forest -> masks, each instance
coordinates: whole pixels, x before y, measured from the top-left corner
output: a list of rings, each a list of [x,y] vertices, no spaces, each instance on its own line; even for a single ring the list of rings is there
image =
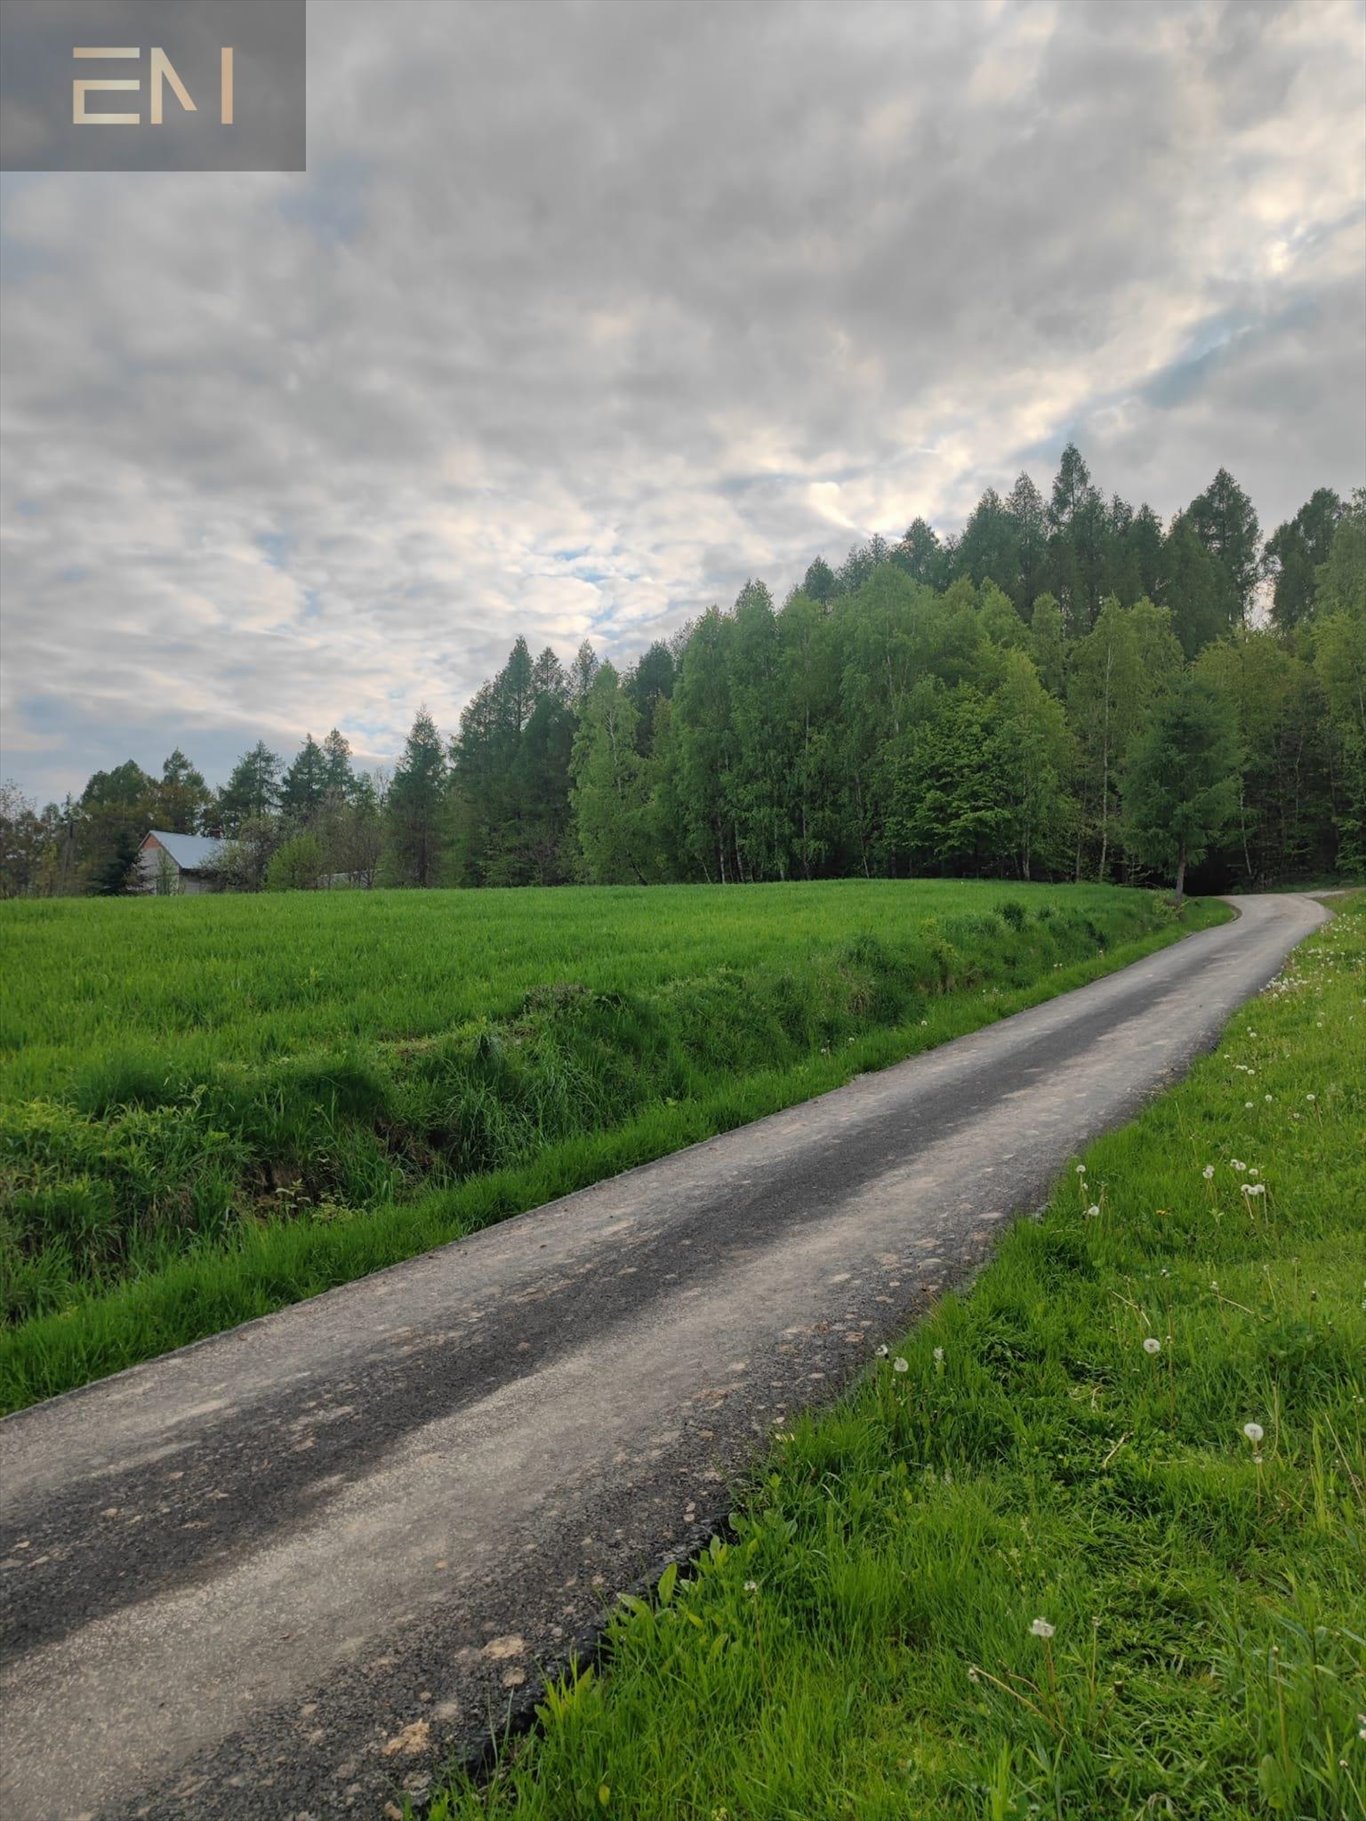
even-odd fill
[[[875,536],[834,567],[818,555],[780,606],[759,579],[620,668],[583,644],[569,665],[518,637],[502,670],[477,691],[449,739],[422,708],[391,772],[360,772],[340,731],[307,740],[289,763],[258,742],[216,791],[179,748],[155,777],[133,761],[93,775],[80,795],[40,809],[8,785],[0,805],[0,896],[109,895],[129,890],[137,846],[150,827],[219,836],[224,889],[550,885],[932,876],[1187,883],[1225,890],[1366,874],[1366,488],[1345,499],[1322,487],[1264,541],[1253,503],[1226,468],[1166,526],[1150,507],[1102,495],[1075,445],[1067,446],[1048,498],[1023,472],[1007,496],[988,489],[958,535],[942,536],[919,518],[896,543]]]

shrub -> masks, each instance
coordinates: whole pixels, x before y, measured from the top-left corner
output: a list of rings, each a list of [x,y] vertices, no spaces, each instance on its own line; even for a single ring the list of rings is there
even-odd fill
[[[305,833],[289,839],[275,852],[266,869],[265,889],[269,891],[306,890],[317,889],[325,862],[322,846],[316,836]]]

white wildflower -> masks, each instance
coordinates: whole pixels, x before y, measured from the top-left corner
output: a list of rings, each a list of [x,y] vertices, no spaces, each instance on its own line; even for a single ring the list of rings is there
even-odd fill
[[[936,1346],[933,1350],[933,1357],[936,1364],[942,1365],[944,1358],[944,1350],[942,1346]]]
[[[757,1581],[751,1579],[744,1582],[744,1591],[749,1592],[754,1592],[758,1590],[758,1585]]]
[[[1037,1616],[1032,1622],[1030,1626],[1031,1635],[1044,1639],[1048,1639],[1053,1637],[1055,1633],[1055,1627],[1045,1619]]]

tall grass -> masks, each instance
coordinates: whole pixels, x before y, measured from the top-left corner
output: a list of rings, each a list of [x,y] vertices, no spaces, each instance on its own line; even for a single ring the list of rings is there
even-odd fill
[[[5,904],[0,921],[10,960],[0,1091],[0,1395],[8,1405],[52,1392],[388,1263],[482,1223],[772,1109],[989,1019],[1226,913],[1196,905],[1179,921],[1156,895],[1110,889],[856,882],[727,891],[698,888]]]
[[[1233,1021],[1219,1050],[1131,1126],[1099,1142],[1063,1180],[1040,1222],[1018,1222],[969,1293],[948,1298],[842,1405],[779,1436],[733,1519],[734,1532],[646,1601],[627,1599],[608,1633],[603,1674],[587,1669],[548,1691],[537,1732],[512,1748],[484,1787],[461,1778],[433,1803],[430,1821],[795,1821],[1023,1821],[1036,1817],[1354,1820],[1366,1811],[1366,897],[1299,949],[1277,983]]]

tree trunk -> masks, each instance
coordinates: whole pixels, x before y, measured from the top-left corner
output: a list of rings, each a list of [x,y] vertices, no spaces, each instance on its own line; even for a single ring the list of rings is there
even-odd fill
[[[1179,909],[1182,905],[1184,896],[1184,884],[1187,861],[1185,846],[1181,847],[1179,858],[1175,886],[1174,902]]]

